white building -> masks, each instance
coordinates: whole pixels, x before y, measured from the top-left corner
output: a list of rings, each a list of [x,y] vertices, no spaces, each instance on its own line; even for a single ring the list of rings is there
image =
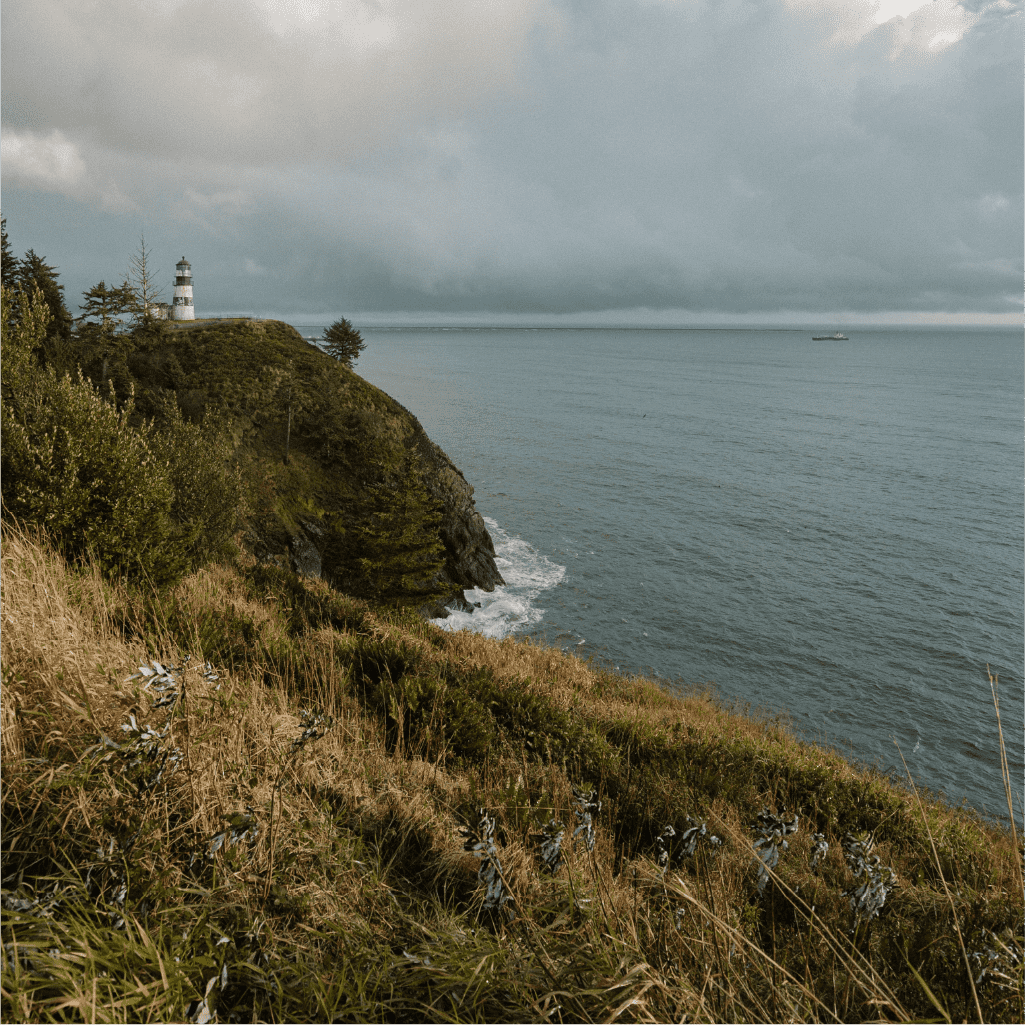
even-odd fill
[[[172,306],[165,302],[152,302],[147,304],[146,309],[146,313],[155,320],[166,320],[170,319]]]
[[[176,266],[176,276],[171,311],[171,320],[195,320],[191,269],[190,265],[183,256]]]

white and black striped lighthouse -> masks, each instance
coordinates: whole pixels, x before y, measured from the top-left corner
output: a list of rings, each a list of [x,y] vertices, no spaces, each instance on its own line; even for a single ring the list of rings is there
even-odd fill
[[[193,292],[191,270],[190,265],[183,256],[176,266],[176,274],[173,298],[170,314],[172,320],[195,320],[195,315],[193,300]]]

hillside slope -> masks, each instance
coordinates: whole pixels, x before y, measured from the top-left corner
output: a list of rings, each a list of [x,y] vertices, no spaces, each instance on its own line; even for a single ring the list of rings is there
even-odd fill
[[[208,565],[161,593],[109,584],[94,566],[72,569],[37,541],[4,523],[2,553],[3,969],[0,1014],[7,1021],[620,1021],[916,1021],[1023,1020],[1021,854],[1007,831],[852,766],[837,754],[797,741],[776,721],[737,715],[704,695],[674,696],[649,681],[610,673],[552,648],[443,630],[413,614],[379,609],[267,564]]]

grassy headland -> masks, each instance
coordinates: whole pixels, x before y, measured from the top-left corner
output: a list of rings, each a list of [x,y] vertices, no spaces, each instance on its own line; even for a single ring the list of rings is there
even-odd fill
[[[197,570],[163,591],[111,582],[90,565],[72,568],[31,534],[5,525],[2,565],[4,943],[3,1016],[8,1021],[254,1021],[799,1021],[1022,1020],[1020,856],[1006,830],[855,768],[837,754],[797,741],[777,722],[732,714],[707,696],[674,697],[645,679],[620,676],[534,643],[446,632],[414,615],[379,608],[244,556]],[[859,847],[869,833],[875,845],[860,876],[851,873]],[[878,914],[853,891],[874,892],[886,895]],[[770,873],[758,869],[773,844],[779,857]],[[830,845],[813,869],[816,832]]]

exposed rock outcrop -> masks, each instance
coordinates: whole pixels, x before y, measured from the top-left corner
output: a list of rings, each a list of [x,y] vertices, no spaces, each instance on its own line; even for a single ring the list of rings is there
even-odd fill
[[[320,578],[322,570],[322,555],[315,542],[319,538],[323,536],[323,530],[318,526],[309,522],[302,522],[303,533],[294,536],[291,540],[291,561],[293,570],[299,575]]]
[[[440,533],[447,553],[443,579],[458,589],[478,588],[488,592],[505,583],[496,565],[494,544],[473,499],[474,489],[440,447],[430,440],[417,420],[407,412],[414,424],[414,441],[425,468],[424,481],[432,496],[442,504],[443,512]],[[472,611],[473,606],[459,596],[448,604],[466,611]]]

